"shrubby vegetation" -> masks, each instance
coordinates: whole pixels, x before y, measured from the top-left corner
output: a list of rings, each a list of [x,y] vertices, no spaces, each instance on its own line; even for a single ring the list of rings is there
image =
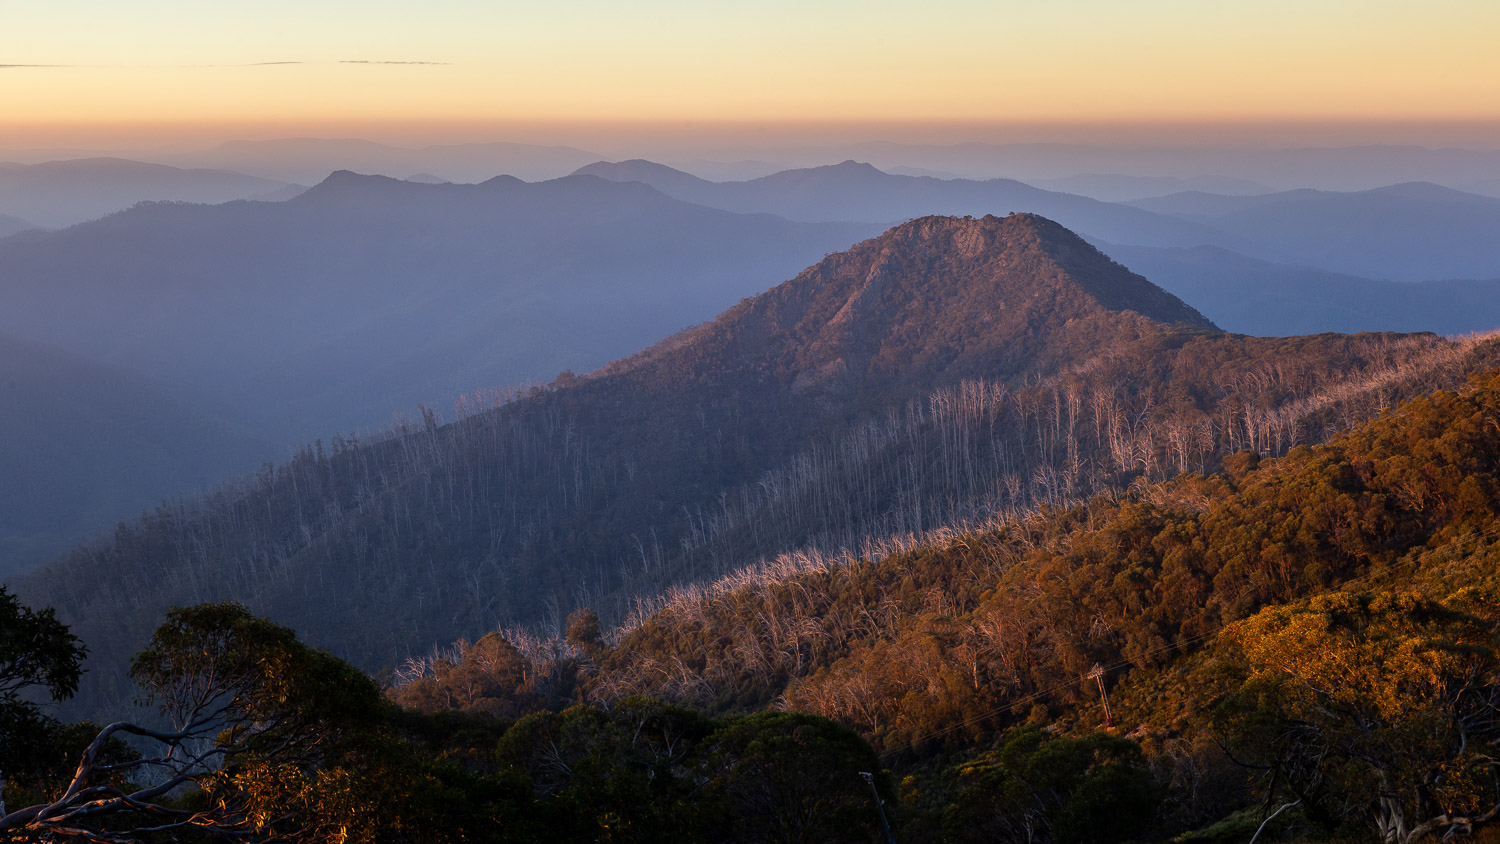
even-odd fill
[[[726,713],[781,707],[825,716],[856,728],[895,766],[918,772],[903,793],[903,840],[952,840],[965,823],[1003,838],[1019,823],[1032,835],[1059,835],[1071,791],[1099,769],[1120,780],[1110,794],[1139,796],[1146,838],[1218,822],[1233,806],[1293,804],[1272,826],[1308,834],[1372,832],[1392,842],[1483,824],[1500,803],[1491,766],[1496,724],[1495,623],[1500,620],[1500,578],[1493,535],[1500,520],[1500,373],[1490,372],[1458,391],[1439,391],[1316,447],[1299,447],[1274,460],[1246,451],[1226,460],[1224,473],[1137,485],[1123,493],[868,559],[764,569],[711,589],[682,592],[590,654],[565,642],[526,644],[539,665],[566,665],[577,695],[602,702],[645,693]],[[1095,742],[1087,764],[1048,774],[1070,782],[1021,814],[1008,790],[1037,787],[1026,755],[1061,741]],[[1106,741],[1099,690],[1088,674],[1100,664],[1123,739]],[[1063,760],[1080,751],[1065,743],[1038,758]]]
[[[954,244],[971,224],[870,242],[726,313],[721,319],[573,383],[476,397],[447,425],[432,411],[383,439],[337,438],[199,500],[166,505],[15,586],[27,599],[53,606],[91,642],[99,679],[88,701],[98,712],[127,704],[131,687],[119,671],[168,607],[233,596],[371,671],[461,637],[476,638],[500,621],[558,631],[571,608],[588,604],[612,625],[660,608],[649,597],[735,573],[748,561],[801,551],[836,557],[859,553],[870,537],[914,537],[954,526],[966,529],[1042,506],[1061,507],[1134,482],[1217,468],[1224,456],[1246,448],[1271,456],[1327,436],[1408,397],[1461,382],[1464,373],[1497,358],[1495,341],[1383,335],[1266,339],[1227,336],[1203,327],[1165,326],[1134,313],[1110,311],[1074,280],[1087,274],[1118,280],[1129,274],[1095,253],[1067,258],[1089,265],[1070,275],[1023,220],[985,223],[1015,243],[966,257]],[[1050,302],[988,315],[993,301]]]
[[[139,827],[145,812],[170,824],[291,840],[879,840],[879,799],[902,842],[1004,840],[1035,842],[1373,835],[1395,844],[1482,828],[1497,814],[1495,624],[1500,618],[1500,372],[1470,373],[1496,362],[1497,339],[1370,336],[1260,340],[1220,335],[1032,219],[961,224],[917,220],[697,329],[602,372],[484,406],[445,426],[432,414],[387,439],[314,448],[240,488],[151,515],[51,570],[61,615],[124,618],[115,638],[83,637],[114,652],[162,621],[133,607],[228,587],[297,619],[311,641],[333,638],[365,667],[396,666],[380,683],[236,604],[173,609],[133,665],[164,721],[91,730],[54,723],[24,767],[39,807],[25,824],[104,816]],[[62,672],[18,681],[66,697],[81,656],[72,634],[43,613]],[[992,314],[1006,329],[986,330],[983,288],[999,273],[1041,301]],[[525,600],[548,607],[541,625],[493,625]],[[1114,301],[1175,314],[1173,326],[1104,306]],[[58,764],[82,743],[98,750],[75,776]],[[108,741],[121,733],[174,750],[166,756]],[[1096,291],[1068,279],[1078,269],[1115,284]],[[343,629],[353,611],[381,624]]]
[[[335,842],[566,841],[868,841],[877,825],[874,798],[859,773],[882,770],[872,749],[847,727],[806,714],[768,713],[719,720],[646,698],[536,712],[518,720],[448,708],[428,715],[384,703],[375,682],[342,661],[300,643],[292,633],[228,603],[174,610],[135,661],[133,675],[160,716],[149,723],[116,722],[104,727],[56,725],[41,734],[9,717],[0,727],[7,767],[0,830],[7,840],[116,842],[200,840]],[[66,697],[80,652],[55,654],[55,645],[71,646],[65,629],[34,636],[37,617],[5,594],[8,622],[0,632],[0,645],[19,657],[1,675],[9,688],[41,684]],[[38,674],[28,667],[44,661],[58,672]]]
[[[1500,759],[1494,755],[1500,734],[1500,654],[1496,649],[1496,621],[1500,619],[1500,602],[1494,593],[1465,586],[1443,603],[1415,593],[1327,594],[1290,606],[1271,607],[1227,629],[1220,639],[1239,684],[1214,711],[1214,725],[1236,757],[1271,772],[1271,798],[1282,792],[1328,829],[1371,824],[1385,842],[1415,842],[1431,834],[1464,832],[1500,814]],[[1460,610],[1462,605],[1484,616]]]

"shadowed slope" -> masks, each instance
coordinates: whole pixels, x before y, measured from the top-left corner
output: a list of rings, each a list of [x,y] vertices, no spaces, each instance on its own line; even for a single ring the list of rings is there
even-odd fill
[[[17,585],[30,601],[54,605],[94,649],[102,684],[169,605],[233,598],[292,626],[310,640],[373,668],[507,620],[551,625],[581,602],[619,619],[635,600],[685,581],[712,578],[754,559],[801,547],[857,547],[865,537],[919,532],[988,514],[1058,502],[1133,480],[1216,464],[1219,456],[1246,446],[1275,450],[1318,440],[1444,366],[1459,368],[1465,351],[1434,337],[1334,336],[1265,340],[1224,335],[1191,309],[1100,255],[1070,232],[1032,215],[917,219],[836,255],[716,319],[583,378],[569,377],[500,404],[481,398],[446,426],[434,414],[377,441],[339,440],[198,501],[159,511]],[[1325,402],[1296,403],[1352,379],[1361,384]]]
[[[1143,278],[1114,263],[1076,235],[1045,218],[1024,214],[976,219],[932,217],[915,220],[822,261],[794,279],[735,307],[714,321],[601,370],[600,377],[622,377],[648,382],[688,369],[699,381],[711,373],[768,372],[794,392],[811,388],[854,390],[904,383],[928,387],[970,376],[1000,376],[1051,370],[1097,346],[1152,330],[1153,324],[1182,324],[1210,330],[1215,327],[1203,316]]]

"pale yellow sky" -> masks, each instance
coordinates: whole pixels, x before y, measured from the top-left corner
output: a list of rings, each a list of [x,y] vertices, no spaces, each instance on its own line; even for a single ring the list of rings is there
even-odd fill
[[[419,6],[372,0],[170,2],[138,0],[0,0],[0,145],[143,132],[324,134],[361,126],[401,127],[526,124],[824,123],[934,124],[1494,121],[1500,118],[1500,4],[1491,0],[1262,0],[1247,2],[1077,0],[881,2],[766,2],[731,4],[658,0],[558,0],[549,4],[432,0]]]

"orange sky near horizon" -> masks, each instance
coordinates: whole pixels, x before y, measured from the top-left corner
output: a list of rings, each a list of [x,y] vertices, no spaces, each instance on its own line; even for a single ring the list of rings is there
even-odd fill
[[[873,2],[764,2],[733,7],[665,0],[634,3],[577,0],[535,8],[462,0],[435,0],[421,9],[384,2],[262,0],[187,4],[155,0],[52,0],[45,4],[0,0],[0,146],[96,138],[325,134],[378,126],[395,133],[486,126],[731,125],[874,125],[903,126],[1404,123],[1500,124],[1500,2],[1439,0],[1423,4],[1385,0],[1281,0],[1211,4],[1187,0],[1013,2],[938,0],[921,6]]]

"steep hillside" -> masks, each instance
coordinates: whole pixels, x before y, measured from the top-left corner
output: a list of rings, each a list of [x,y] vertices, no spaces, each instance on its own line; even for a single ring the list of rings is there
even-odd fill
[[[915,220],[825,260],[794,279],[727,311],[716,320],[602,370],[597,378],[620,377],[647,385],[688,375],[690,384],[766,371],[793,392],[819,388],[866,395],[892,381],[937,385],[977,374],[1005,377],[1025,372],[1049,372],[1096,349],[1168,324],[1214,330],[1211,323],[1181,301],[1115,263],[1058,224],[1032,214],[974,220],[934,217]]]
[[[1142,755],[1117,767],[1102,793],[1147,810],[1133,819],[1159,840],[1200,828],[1192,840],[1234,840],[1267,828],[1268,805],[1293,809],[1268,827],[1295,841],[1361,835],[1414,842],[1435,830],[1465,831],[1492,824],[1500,794],[1492,776],[1453,777],[1453,770],[1493,771],[1488,751],[1500,737],[1491,715],[1500,687],[1495,535],[1500,527],[1500,370],[1491,369],[1461,388],[1420,398],[1328,442],[1267,461],[1250,452],[1235,455],[1218,476],[1190,475],[1056,511],[861,559],[749,571],[704,590],[679,592],[610,647],[582,638],[571,664],[601,702],[641,692],[733,710],[767,706],[832,717],[862,732],[906,778],[898,823],[904,840],[987,841],[1063,814],[1029,797],[1068,781],[1061,753]],[[423,663],[395,697],[413,701],[406,689],[447,690]],[[544,650],[517,636],[540,660]]]
[[[557,624],[570,606],[586,602],[619,619],[640,599],[686,581],[711,579],[757,558],[799,548],[854,548],[871,537],[915,533],[1067,501],[1132,482],[1217,465],[1222,455],[1247,447],[1275,454],[1372,415],[1395,399],[1458,380],[1494,349],[1427,336],[1335,335],[1269,340],[1223,335],[1190,308],[1100,255],[1074,234],[1034,215],[918,219],[819,263],[789,282],[732,308],[718,319],[580,379],[570,375],[528,393],[476,396],[445,426],[434,413],[379,440],[335,439],[241,485],[160,512],[16,585],[37,602],[55,605],[94,648],[101,665],[118,664],[167,606],[233,597],[294,626],[308,638],[373,668],[505,620]]]
[[[405,706],[476,713],[543,707],[577,687],[604,709],[646,695],[728,713],[771,709],[830,717],[861,732],[903,783],[894,816],[902,841],[1024,840],[1033,826],[1054,824],[1081,805],[1134,807],[1127,819],[1144,839],[1235,840],[1268,829],[1292,841],[1380,833],[1410,844],[1434,830],[1466,831],[1493,824],[1500,790],[1492,776],[1452,776],[1458,769],[1488,774],[1500,728],[1491,717],[1500,694],[1500,654],[1493,636],[1500,617],[1500,369],[1488,369],[1458,388],[1420,397],[1314,447],[1301,447],[1273,460],[1248,450],[1231,456],[1217,475],[1190,474],[968,531],[951,531],[838,558],[789,557],[670,595],[611,636],[583,613],[551,642],[511,629],[407,663],[391,696]],[[511,642],[519,646],[505,676],[484,670],[484,658]],[[1092,792],[1077,785],[1083,773],[1099,777]]]
[[[1233,457],[1221,475],[1190,475],[1096,499],[1084,506],[1013,520],[960,536],[954,533],[857,559],[791,560],[734,575],[705,588],[678,591],[655,612],[635,619],[595,673],[594,693],[604,700],[640,692],[717,708],[765,705],[782,698],[793,708],[843,720],[889,750],[966,744],[1018,720],[1033,704],[1055,707],[1092,726],[1101,721],[1083,677],[1095,663],[1111,667],[1110,682],[1126,684],[1122,726],[1164,730],[1206,716],[1203,689],[1166,694],[1155,678],[1162,669],[1197,651],[1224,626],[1269,605],[1289,603],[1335,588],[1421,590],[1441,600],[1464,588],[1494,590],[1495,531],[1500,522],[1500,371],[1491,370],[1456,391],[1439,391],[1318,446],[1299,448],[1274,461],[1246,451]]]

